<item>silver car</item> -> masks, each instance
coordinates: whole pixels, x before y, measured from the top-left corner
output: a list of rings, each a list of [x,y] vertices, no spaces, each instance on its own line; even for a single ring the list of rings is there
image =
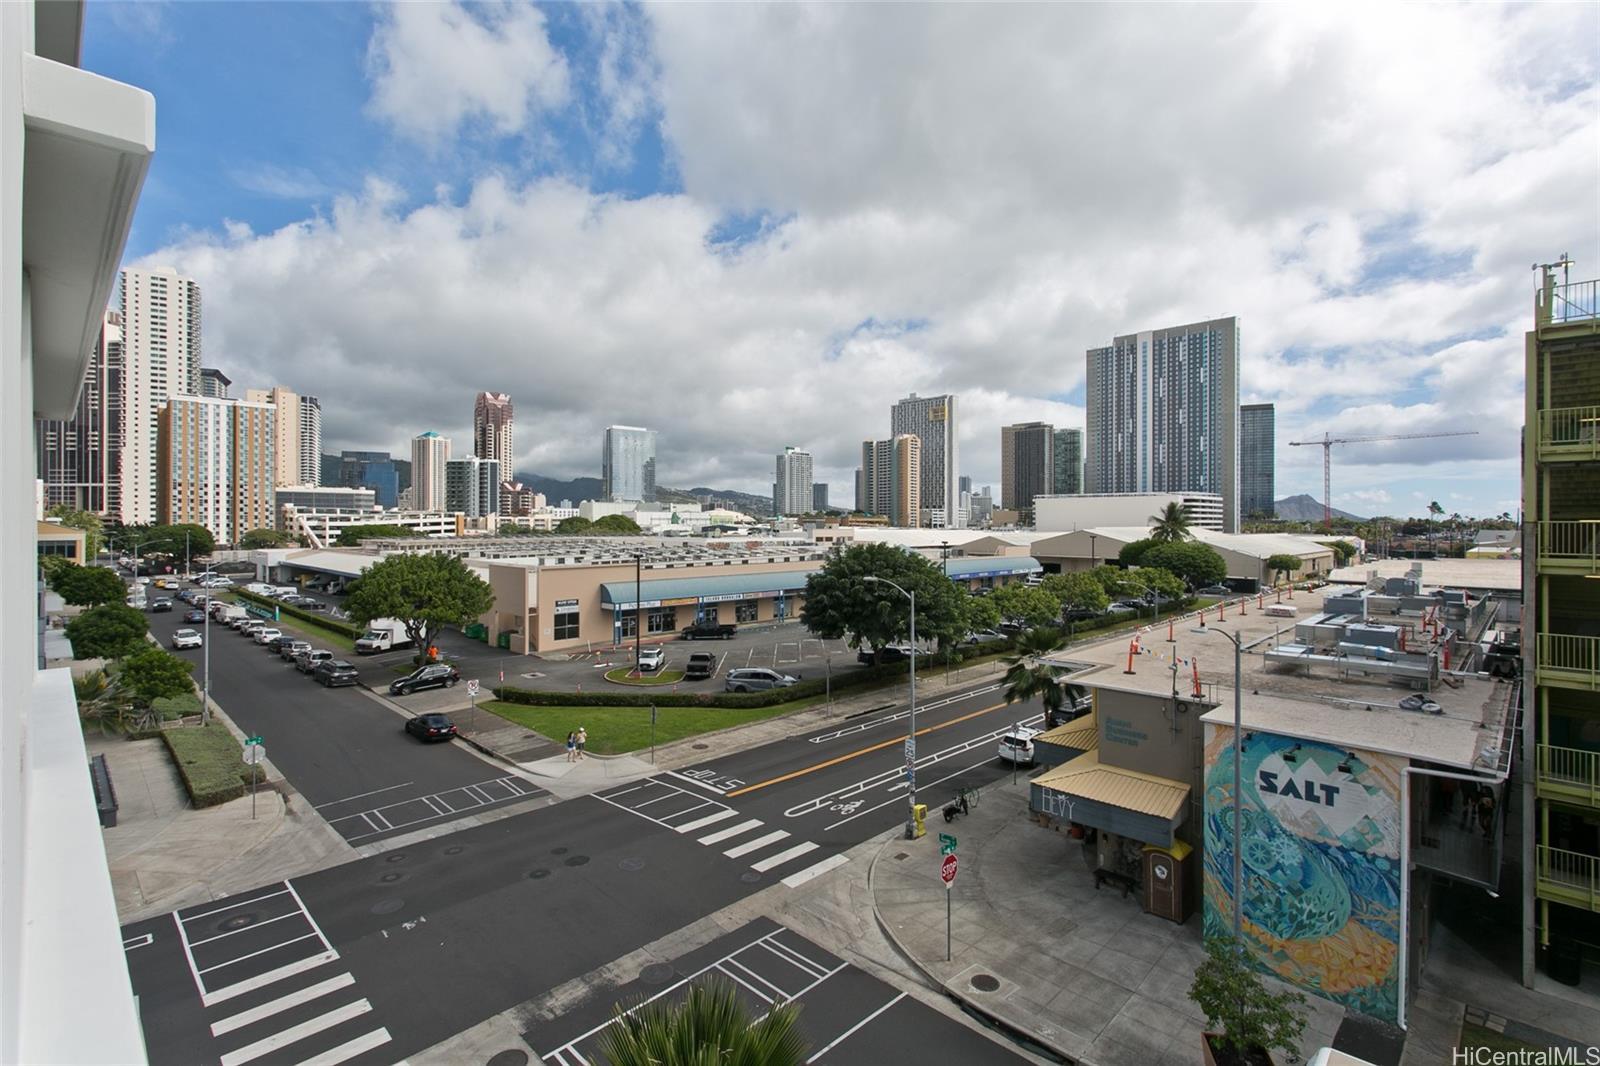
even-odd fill
[[[765,668],[740,668],[728,671],[725,684],[725,692],[752,692],[792,686],[798,683],[799,677]]]

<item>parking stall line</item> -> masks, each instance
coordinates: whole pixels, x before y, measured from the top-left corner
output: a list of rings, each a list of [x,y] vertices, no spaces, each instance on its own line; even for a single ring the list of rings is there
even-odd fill
[[[212,1036],[220,1036],[340,989],[354,984],[355,978],[349,973],[344,973],[211,1024]]]
[[[738,960],[731,957],[718,966],[721,971],[736,980],[769,1003],[787,998],[784,990],[751,969]],[[754,987],[751,981],[758,982],[773,992],[770,996]],[[748,976],[749,980],[740,977],[733,972],[733,968]]]
[[[293,911],[288,913],[259,921],[244,927],[215,935],[202,940],[191,941],[190,946],[196,948],[242,933],[255,931],[275,922],[290,918],[302,917],[301,912]]]
[[[808,841],[796,845],[784,851],[752,864],[752,868],[758,872],[765,872],[776,867],[817,849],[818,845]]]
[[[806,1060],[807,1066],[818,1061],[822,1056],[832,1050],[849,1037],[870,1023],[905,998],[908,993],[900,992],[889,1001],[845,1031],[828,1044],[814,1053]]]
[[[287,894],[289,889],[285,888],[259,896],[236,900],[231,900],[220,906],[194,914],[183,914],[181,921],[193,921],[242,906]],[[178,912],[174,912],[177,918]]]
[[[760,946],[769,952],[797,967],[813,978],[820,977],[825,973],[826,969],[801,956],[785,945],[775,939],[769,939],[761,942]]]
[[[743,834],[764,824],[760,819],[750,819],[735,826],[718,831],[698,839],[699,844],[710,845]]]
[[[369,1001],[364,998],[274,1034],[241,1048],[224,1054],[220,1057],[221,1066],[240,1066],[320,1032],[371,1011],[372,1007]]]
[[[202,975],[230,966],[307,939],[321,939],[319,933],[312,932],[270,946],[205,968],[198,972]]]
[[[788,831],[777,830],[724,851],[724,855],[730,858],[737,858],[789,837]]]

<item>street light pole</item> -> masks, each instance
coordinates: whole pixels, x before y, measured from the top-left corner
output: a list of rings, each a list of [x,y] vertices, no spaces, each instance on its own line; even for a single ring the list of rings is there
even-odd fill
[[[1089,538],[1091,542],[1091,570],[1097,566],[1096,544],[1097,534],[1089,533]]]
[[[1233,905],[1232,920],[1233,936],[1236,942],[1240,940],[1242,925],[1242,778],[1241,763],[1242,741],[1242,646],[1238,636],[1219,629],[1207,629],[1203,624],[1193,632],[1202,633],[1222,633],[1235,648],[1233,748],[1233,798],[1232,853]]]
[[[908,598],[910,606],[910,646],[909,693],[910,700],[907,746],[908,815],[906,830],[907,839],[915,839],[916,777],[916,664],[918,656],[916,636],[915,591],[906,589],[891,581],[871,574],[862,579],[869,584],[883,584],[893,588]]]
[[[636,564],[635,613],[635,636],[636,652],[634,672],[635,676],[642,678],[642,669],[640,665],[642,650],[642,599],[641,595],[642,553],[636,552],[634,556]]]

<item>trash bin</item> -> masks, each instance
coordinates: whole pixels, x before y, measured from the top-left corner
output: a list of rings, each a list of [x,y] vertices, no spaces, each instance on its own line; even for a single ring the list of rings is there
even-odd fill
[[[464,636],[470,639],[482,641],[486,641],[487,637],[487,626],[481,623],[473,623],[464,627],[463,632]]]
[[[512,631],[503,631],[498,636],[497,643],[497,647],[501,649],[509,649],[511,646]]]

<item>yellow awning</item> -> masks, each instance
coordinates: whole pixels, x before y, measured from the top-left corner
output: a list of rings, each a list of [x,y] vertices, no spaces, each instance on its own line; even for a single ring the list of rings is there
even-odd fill
[[[1045,789],[1171,821],[1183,812],[1191,787],[1186,783],[1100,763],[1098,751],[1089,751],[1035,778],[1034,783]]]
[[[1036,743],[1045,743],[1082,751],[1092,751],[1097,749],[1099,736],[1096,712],[1091,712],[1047,731],[1034,739]]]

